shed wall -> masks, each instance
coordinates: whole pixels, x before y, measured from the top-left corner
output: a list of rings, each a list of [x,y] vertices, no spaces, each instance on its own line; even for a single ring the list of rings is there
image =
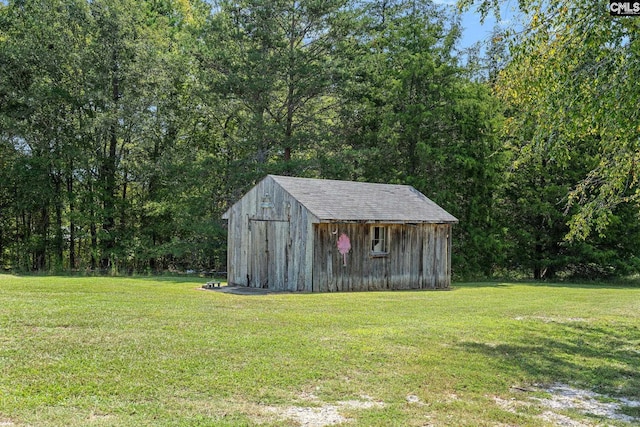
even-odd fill
[[[230,284],[253,287],[267,287],[274,290],[311,291],[312,277],[311,262],[313,254],[313,246],[307,243],[312,241],[311,226],[312,217],[302,205],[268,177],[259,183],[234,205],[229,209],[228,244],[228,280]],[[262,203],[267,194],[272,207],[263,209]]]
[[[314,224],[313,291],[321,292],[379,290],[392,289],[445,289],[450,286],[451,278],[451,224],[387,224],[388,234],[388,253],[383,256],[372,256],[371,251],[371,224],[345,223],[332,224]],[[337,240],[342,233],[347,235],[351,242],[351,250],[346,257],[346,265],[342,254],[338,251]]]

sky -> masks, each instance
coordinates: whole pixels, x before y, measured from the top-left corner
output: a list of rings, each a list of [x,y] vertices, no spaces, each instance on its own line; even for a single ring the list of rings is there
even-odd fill
[[[462,23],[463,31],[460,46],[462,49],[470,47],[478,42],[484,43],[488,42],[494,28],[498,23],[501,28],[506,28],[513,24],[514,19],[517,14],[517,1],[513,0],[508,0],[501,3],[501,21],[497,22],[492,12],[485,18],[484,23],[481,23],[481,15],[473,7],[462,15]],[[435,0],[435,2],[450,7],[455,8],[456,0]]]

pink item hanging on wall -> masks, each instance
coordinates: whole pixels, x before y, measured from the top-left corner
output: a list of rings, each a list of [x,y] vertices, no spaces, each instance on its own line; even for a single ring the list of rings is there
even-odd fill
[[[337,243],[337,247],[339,251],[343,256],[343,266],[346,266],[346,254],[350,251],[351,247],[350,239],[349,238],[346,234],[342,233],[338,239]]]

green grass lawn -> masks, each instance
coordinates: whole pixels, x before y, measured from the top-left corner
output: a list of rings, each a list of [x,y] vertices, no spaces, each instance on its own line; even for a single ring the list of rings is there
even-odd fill
[[[537,402],[547,394],[538,390],[545,385],[566,384],[613,398],[640,400],[640,287],[607,285],[476,283],[454,285],[454,291],[382,292],[367,293],[238,295],[198,289],[205,280],[192,278],[111,278],[19,277],[0,274],[0,426],[192,426],[297,425],[292,410],[319,412],[337,408],[345,424],[368,426],[529,426],[554,425],[543,416],[547,409]],[[560,414],[588,425],[630,425],[624,422],[567,409]],[[631,406],[621,409],[631,416],[639,416],[639,408]]]

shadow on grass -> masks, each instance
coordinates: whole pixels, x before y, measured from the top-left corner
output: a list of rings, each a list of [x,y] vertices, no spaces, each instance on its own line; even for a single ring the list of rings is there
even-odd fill
[[[579,322],[562,323],[558,322],[545,323],[541,321],[525,320],[528,325],[518,328],[521,332],[507,344],[472,342],[459,343],[464,351],[490,356],[507,372],[524,374],[534,383],[546,384],[561,383],[574,385],[603,394],[637,399],[640,398],[640,375],[637,370],[640,365],[640,328],[632,325],[595,325]]]
[[[636,280],[619,280],[607,282],[608,281],[581,281],[583,282],[561,281],[552,282],[550,281],[510,281],[507,280],[503,281],[456,282],[452,284],[452,289],[459,288],[504,288],[512,286],[524,286],[541,287],[564,288],[587,289],[621,289],[640,288],[640,281]]]

